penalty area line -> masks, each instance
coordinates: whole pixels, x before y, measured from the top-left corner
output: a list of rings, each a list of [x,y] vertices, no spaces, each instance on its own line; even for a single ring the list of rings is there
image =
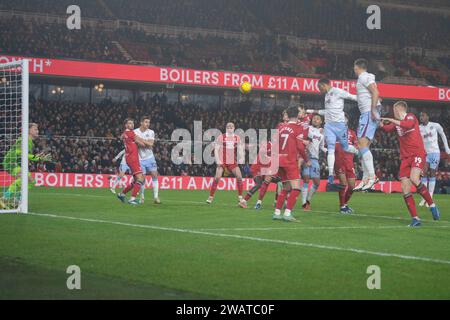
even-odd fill
[[[438,264],[450,265],[450,260],[444,260],[425,257],[413,256],[394,253],[382,252],[361,249],[346,247],[331,246],[312,243],[291,241],[257,237],[229,234],[212,232],[170,227],[165,227],[153,225],[136,224],[123,222],[86,218],[40,213],[28,213],[29,216],[42,217],[57,219],[61,219],[87,222],[122,226],[155,230],[161,231],[174,232],[215,237],[268,243],[311,248],[335,251],[348,252],[352,253],[370,255],[384,257],[397,258],[405,260],[411,260],[427,262]]]

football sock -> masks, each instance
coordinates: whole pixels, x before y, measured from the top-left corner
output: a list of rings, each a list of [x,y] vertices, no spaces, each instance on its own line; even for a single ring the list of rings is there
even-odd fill
[[[130,182],[121,192],[123,194],[125,194],[129,192],[134,187],[135,183],[134,181]]]
[[[243,184],[242,179],[237,179],[237,184],[238,194],[241,198],[242,197],[243,189]]]
[[[217,189],[219,181],[219,179],[214,179],[213,183],[210,190],[210,197],[214,197],[214,195]]]
[[[244,198],[246,201],[250,199],[256,191],[261,188],[261,185],[259,184],[255,184],[247,193]]]
[[[287,199],[286,210],[287,210],[291,211],[295,205],[299,194],[300,194],[300,190],[298,189],[292,189]],[[286,215],[286,212],[285,213]]]
[[[281,210],[281,209],[283,205],[287,195],[287,191],[286,189],[282,189],[278,195],[277,199],[276,208],[276,209]]]
[[[433,197],[433,195],[436,183],[436,177],[430,177],[429,179],[428,188],[431,198]]]
[[[345,202],[346,196],[346,194],[348,187],[347,185],[344,189],[340,189],[339,192],[339,199],[340,207],[343,207],[345,205],[346,201]]]
[[[417,218],[417,214],[415,202],[412,193],[408,193],[403,196],[409,212],[412,218]]]
[[[369,178],[373,178],[375,175],[375,173],[373,161],[373,156],[370,150],[366,147],[367,148],[362,148],[360,152],[362,156],[362,160],[364,163],[366,168],[367,174]]]
[[[307,199],[308,191],[308,187],[309,183],[305,183],[304,181],[302,188],[302,204],[305,204]]]
[[[319,186],[320,185],[317,185],[313,183],[313,184],[309,191],[307,196],[307,200],[310,201],[312,200],[312,198],[317,190]]]
[[[258,202],[261,202],[263,200],[270,183],[264,182],[261,187],[259,191],[259,193]]]
[[[349,201],[352,196],[353,192],[353,188],[347,187],[346,189],[345,199],[344,203],[347,204],[348,204]]]
[[[361,163],[363,174],[362,180],[366,180],[368,177],[367,168],[365,163],[362,158],[361,156]]]
[[[154,199],[157,199],[159,194],[159,185],[158,178],[156,177],[152,177],[152,186]]]
[[[145,195],[145,183],[142,183],[141,187],[140,188],[140,195],[141,199],[144,199]]]
[[[433,201],[429,192],[427,188],[421,183],[416,187],[417,190],[417,194],[418,192],[430,207],[433,203]]]
[[[328,150],[327,161],[328,166],[329,176],[334,176],[334,172],[335,156],[334,151],[333,149],[330,153],[330,150]]]
[[[132,193],[131,194],[133,198],[135,198],[141,188],[141,187],[143,184],[143,182],[138,180],[138,182],[137,180],[135,184],[134,182],[134,185],[132,189]]]

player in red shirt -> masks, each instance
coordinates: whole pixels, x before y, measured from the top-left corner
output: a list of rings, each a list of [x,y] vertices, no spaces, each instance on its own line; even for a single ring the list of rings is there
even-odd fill
[[[299,115],[298,113],[297,124],[302,127],[302,131],[301,138],[302,138],[305,145],[306,147],[309,143],[308,136],[312,118],[315,115],[306,113],[306,109],[302,103],[298,107]],[[299,156],[299,162],[298,160],[299,168],[301,169],[303,165],[304,161],[300,154]]]
[[[399,179],[401,180],[404,199],[410,214],[412,217],[411,227],[416,227],[421,225],[420,219],[417,215],[416,206],[411,190],[411,183],[415,186],[418,192],[428,204],[434,220],[439,220],[439,211],[432,199],[429,192],[420,179],[422,170],[425,163],[426,154],[419,128],[419,123],[414,114],[407,112],[408,104],[402,100],[394,104],[393,109],[395,119],[389,118],[381,118],[382,121],[386,121],[388,124],[381,123],[382,129],[387,132],[397,131],[400,148],[400,157],[401,163],[399,173]]]
[[[271,163],[270,159],[271,153],[271,142],[270,142],[260,144],[260,148],[256,162],[250,166],[250,171],[253,177],[255,184],[247,193],[244,198],[246,202],[252,197],[254,193],[259,190],[259,196],[254,208],[257,209],[261,209],[263,200],[270,183],[278,183],[280,180],[280,178],[274,175],[268,174],[270,170]]]
[[[132,192],[130,199],[128,202],[129,204],[138,205],[140,201],[136,200],[136,196],[138,193],[145,180],[139,161],[138,146],[145,147],[152,147],[153,143],[152,141],[147,141],[141,138],[134,133],[134,121],[128,117],[124,122],[125,130],[122,135],[122,139],[124,143],[125,147],[125,156],[126,162],[130,169],[132,173],[133,177],[133,181],[116,196],[124,203],[126,199],[125,194],[131,190]]]
[[[209,197],[206,202],[211,205],[219,182],[225,169],[233,173],[237,180],[238,198],[238,205],[243,208],[248,208],[245,200],[242,196],[243,191],[242,174],[238,164],[243,162],[245,154],[244,151],[244,145],[239,136],[234,133],[235,129],[235,125],[231,122],[226,124],[226,133],[219,136],[215,143],[214,153],[217,167],[214,181],[211,187]]]
[[[354,154],[347,152],[345,152],[339,142],[336,142],[335,154],[336,156],[335,168],[334,168],[336,176],[339,178],[340,185],[344,187],[339,189],[339,193],[340,213],[351,213],[354,211],[347,205],[352,195],[355,184],[356,177],[354,165]],[[348,144],[357,147],[358,145],[358,140],[355,131],[349,128],[348,131]],[[348,116],[349,115],[345,114],[346,122],[348,126]]]
[[[305,151],[305,146],[303,142],[303,128],[296,123],[298,117],[299,111],[298,107],[289,107],[286,112],[290,122],[278,125],[278,133],[276,141],[276,145],[273,146],[272,151],[277,147],[279,163],[278,175],[283,183],[283,188],[277,199],[276,208],[272,218],[276,220],[295,221],[296,219],[290,214],[296,203],[300,190],[300,172],[298,164],[299,154],[306,161],[306,165],[310,165],[309,159]],[[283,215],[281,215],[281,209],[287,196],[286,208]]]
[[[274,206],[276,206],[276,201],[277,203],[278,196],[281,192],[282,188],[283,190],[283,185],[281,181],[280,180],[277,184],[275,195],[275,199]],[[289,119],[286,110],[283,110],[282,113],[282,122],[277,125],[277,128],[281,125],[289,122]]]
[[[303,129],[303,134],[305,138],[304,140],[307,140],[309,128],[311,124],[312,116],[313,118],[314,114],[308,114],[304,105],[302,104],[301,103],[298,107],[299,113],[297,120],[297,124],[301,126]]]

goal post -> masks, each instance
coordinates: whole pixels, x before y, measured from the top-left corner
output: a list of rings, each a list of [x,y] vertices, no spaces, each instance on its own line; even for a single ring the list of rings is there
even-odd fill
[[[28,213],[28,198],[29,150],[29,127],[29,107],[28,103],[29,89],[29,75],[28,60],[21,60],[0,64],[0,186],[1,190],[0,207],[0,213]]]

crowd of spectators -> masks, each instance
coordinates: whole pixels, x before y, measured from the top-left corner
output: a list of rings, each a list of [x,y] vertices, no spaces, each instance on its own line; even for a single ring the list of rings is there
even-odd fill
[[[0,40],[0,51],[6,54],[104,61],[119,63],[131,63],[130,59],[125,57],[113,43],[114,39],[119,41],[129,52],[134,59],[142,60],[152,64],[176,67],[186,67],[202,69],[243,71],[297,76],[295,75],[309,76],[298,71],[307,64],[310,76],[326,76],[336,79],[355,79],[351,66],[354,60],[360,57],[369,57],[371,71],[377,74],[377,79],[381,80],[390,73],[378,61],[382,60],[389,61],[394,68],[390,75],[422,78],[435,85],[449,83],[448,75],[438,68],[438,61],[431,61],[419,56],[410,56],[400,53],[391,56],[363,51],[355,51],[344,54],[336,54],[318,46],[313,46],[308,49],[300,50],[284,41],[279,41],[268,35],[257,37],[244,42],[236,39],[225,39],[213,36],[192,38],[180,36],[176,37],[149,35],[137,30],[121,29],[115,32],[107,31],[100,32],[87,26],[80,30],[71,31],[56,24],[45,24],[34,21],[25,22],[20,18],[15,17],[0,21],[2,36]],[[289,55],[298,57],[297,62],[287,63]],[[449,63],[445,60],[441,59],[443,64]]]
[[[356,0],[339,0],[317,1],[302,0],[272,1],[265,1],[264,5],[260,5],[261,0],[246,0],[256,16],[263,21],[276,33],[289,34],[307,38],[324,39],[343,41],[361,42],[375,44],[389,44],[398,48],[404,46],[420,46],[426,48],[448,48],[450,41],[448,34],[448,21],[446,16],[433,13],[394,9],[380,4],[381,12],[381,29],[369,30],[366,26],[366,22],[369,15],[366,12],[367,7]]]
[[[12,10],[20,12],[35,12],[41,14],[66,15],[67,8],[72,5],[78,5],[81,10],[82,17],[99,18],[110,18],[111,16],[106,9],[99,4],[96,0],[41,0],[37,1],[21,0],[2,0],[0,3],[0,10]]]
[[[154,151],[157,159],[159,171],[163,175],[177,175],[210,176],[214,174],[214,166],[189,164],[175,165],[171,159],[172,147],[177,143],[170,140],[172,133],[177,128],[187,129],[193,134],[193,121],[202,121],[202,129],[217,128],[223,132],[226,122],[234,122],[237,128],[245,130],[250,128],[259,129],[275,128],[280,119],[280,109],[262,112],[239,111],[230,109],[216,110],[205,109],[194,105],[168,104],[163,98],[142,100],[136,104],[104,102],[97,104],[87,104],[68,102],[35,101],[32,105],[30,119],[40,125],[41,136],[36,145],[36,152],[47,150],[52,152],[54,162],[45,164],[45,170],[49,171],[91,173],[114,173],[118,165],[111,161],[124,147],[120,139],[123,121],[127,116],[136,119],[136,126],[141,115],[151,116],[151,127],[158,136]],[[377,174],[383,180],[396,180],[400,162],[399,158],[397,137],[393,134],[385,134],[378,130],[372,146]],[[447,112],[443,110],[431,114],[433,118],[437,118],[446,131],[447,137],[450,137],[450,121]],[[353,106],[347,106],[350,121],[349,126],[356,129],[358,118],[358,110]],[[323,177],[327,175],[325,157],[322,157],[321,166]],[[448,170],[450,162],[447,158],[441,162],[441,170]],[[249,176],[249,164],[242,166],[245,175]],[[356,161],[356,168],[359,175],[362,171],[360,165]]]
[[[421,46],[427,48],[447,48],[449,44],[447,19],[445,15],[423,10],[413,10],[393,8],[387,5],[379,4],[382,15],[382,28],[378,30],[370,30],[365,27],[368,16],[366,12],[367,5],[356,0],[285,0],[281,2],[272,0],[189,0],[173,0],[169,1],[157,0],[115,0],[101,1],[79,0],[75,3],[81,7],[83,16],[89,17],[133,20],[152,24],[171,25],[263,34],[267,31],[277,34],[294,35],[307,38],[326,39],[341,41],[350,41],[393,45],[397,47],[406,46]],[[3,0],[0,4],[0,10],[12,10],[65,15],[67,7],[74,1],[64,0],[41,0],[37,1],[17,0]],[[440,6],[434,3],[430,6]]]
[[[70,30],[65,27],[55,23],[49,24],[36,21],[29,21],[25,23],[23,19],[16,17],[0,20],[0,27],[2,34],[0,38],[0,52],[5,54],[16,55],[22,55],[38,57],[79,59],[115,62],[126,62],[126,60],[120,52],[112,43],[113,35],[107,32],[99,32],[98,30],[85,26],[80,30]]]

